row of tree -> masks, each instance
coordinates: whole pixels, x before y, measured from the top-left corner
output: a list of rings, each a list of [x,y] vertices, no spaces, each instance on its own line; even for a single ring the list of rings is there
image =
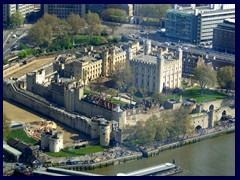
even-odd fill
[[[233,66],[226,66],[221,68],[217,71],[213,70],[212,67],[209,66],[204,63],[202,63],[195,68],[194,73],[193,79],[200,85],[201,89],[201,94],[205,93],[204,92],[204,89],[213,87],[214,88],[217,86],[223,89],[226,89],[227,93],[230,90],[235,90],[235,67]],[[128,93],[132,96],[138,90],[132,85],[133,76],[129,62],[127,62],[122,66],[117,66],[113,75],[113,79],[115,83],[115,86],[118,90],[123,91],[128,91]],[[164,99],[163,94],[156,93],[155,92],[154,97],[163,103]],[[139,89],[140,93],[144,96],[148,93],[147,92],[143,90],[145,89]]]
[[[194,132],[194,128],[191,121],[192,121],[191,118],[189,110],[181,107],[180,109],[174,110],[170,113],[169,112],[169,111],[163,113],[160,119],[158,117],[154,115],[145,122],[141,122],[139,121],[133,126],[128,126],[123,129],[124,133],[127,136],[125,141],[127,145],[131,146],[134,145],[144,145],[152,143],[156,141],[158,141],[162,142],[170,139],[177,138],[184,138],[186,134],[191,134]]]
[[[108,8],[101,13],[101,18],[105,21],[115,22],[122,23],[126,23],[128,20],[128,16],[125,10],[114,8]]]
[[[56,17],[58,16],[54,15],[46,14],[36,23],[35,23],[29,31],[28,36],[29,41],[35,43],[35,45],[40,46],[47,47],[51,45],[54,39],[59,38],[61,39],[67,36],[72,36],[80,34],[85,34],[89,35],[90,39],[95,35],[99,35],[102,31],[103,29],[101,25],[101,21],[99,16],[98,14],[89,12],[86,16],[85,18],[81,18],[78,14],[70,14],[66,20],[62,20]]]
[[[227,93],[230,90],[234,90],[235,88],[235,67],[233,66],[226,66],[221,68],[217,71],[213,70],[212,67],[209,66],[205,64],[201,64],[195,68],[194,73],[193,79],[195,79],[200,86],[201,88],[201,94],[203,94],[204,90],[204,89],[212,87],[214,88],[218,84],[219,87],[223,89],[226,89]]]

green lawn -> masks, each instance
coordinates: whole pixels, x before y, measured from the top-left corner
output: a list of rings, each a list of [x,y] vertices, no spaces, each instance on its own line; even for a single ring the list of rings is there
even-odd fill
[[[182,91],[182,95],[183,99],[188,99],[192,98],[197,100],[195,101],[199,102],[197,103],[201,102],[213,100],[219,99],[223,99],[228,97],[228,96],[218,92],[216,92],[213,90],[207,90],[209,89],[204,90],[203,95],[201,95],[201,91],[200,87],[193,87],[193,88],[186,90],[183,92]]]
[[[89,147],[78,149],[72,149],[68,148],[68,147],[63,149],[59,152],[56,153],[52,152],[46,152],[47,155],[54,157],[72,157],[84,155],[86,154],[99,152],[103,151],[107,148],[105,148],[101,146],[89,146]]]
[[[182,88],[184,89],[189,87],[187,82],[182,81]]]
[[[91,93],[91,91],[87,89],[84,89],[84,95],[92,94]]]
[[[29,144],[34,145],[38,143],[38,141],[28,136],[27,135],[23,129],[16,129],[18,130],[13,130],[10,132],[9,139],[10,137],[15,138],[21,140],[26,143]]]
[[[112,98],[111,101],[112,102],[116,104],[120,104],[120,106],[125,106],[127,103],[128,105],[128,103],[118,100]]]
[[[112,99],[109,98],[108,100],[116,104],[121,104],[119,105],[124,106],[128,103],[122,102],[124,101],[117,100],[112,98]],[[84,95],[92,94],[97,95],[98,95],[98,93],[94,91],[91,91],[87,89],[84,89]]]
[[[84,43],[89,43],[90,41],[89,37],[87,36],[75,36],[74,39],[75,44]]]
[[[227,95],[217,92],[216,92],[213,90],[207,90],[209,89],[204,90],[203,95],[201,95],[201,91],[200,87],[193,87],[193,88],[185,90],[182,92],[182,96],[183,100],[186,99],[196,99],[196,100],[198,103],[201,102],[213,100],[219,99],[223,99],[228,97]],[[165,97],[166,101],[168,99],[175,99],[175,100],[179,99],[181,94],[168,94],[170,95],[166,95]],[[133,98],[136,101],[140,101],[144,98],[141,97],[137,94],[135,94]],[[152,97],[146,97],[145,99],[148,99]]]
[[[79,36],[75,36],[74,39],[75,44],[85,43],[86,44],[96,45],[100,45],[108,43],[107,39],[105,37],[99,36],[93,36],[91,41],[89,36],[85,36],[77,35]]]

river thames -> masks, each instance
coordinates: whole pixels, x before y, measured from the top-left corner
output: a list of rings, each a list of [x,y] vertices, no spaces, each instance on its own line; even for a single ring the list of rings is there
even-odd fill
[[[235,133],[231,133],[233,134],[224,135],[206,140],[193,144],[162,152],[158,156],[148,158],[144,158],[140,160],[132,161],[112,166],[96,169],[88,172],[105,175],[112,176],[116,175],[118,173],[125,173],[144,168],[168,162],[172,162],[174,158],[177,166],[183,167],[183,172],[175,175],[178,176],[235,176]]]

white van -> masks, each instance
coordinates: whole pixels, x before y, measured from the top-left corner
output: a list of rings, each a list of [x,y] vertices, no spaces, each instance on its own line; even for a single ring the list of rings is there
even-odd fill
[[[14,35],[13,33],[12,38],[16,38],[17,37],[15,33]]]

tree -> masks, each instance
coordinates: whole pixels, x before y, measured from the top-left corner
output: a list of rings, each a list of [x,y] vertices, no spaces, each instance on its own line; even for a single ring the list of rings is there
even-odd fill
[[[32,26],[28,33],[28,38],[29,42],[34,42],[35,45],[40,46],[48,47],[51,44],[54,37],[63,36],[67,33],[63,31],[66,31],[66,25],[64,25],[64,21],[61,20],[54,15],[50,15],[46,13],[39,21]]]
[[[42,16],[41,21],[45,22],[48,26],[49,24],[52,30],[55,34],[60,34],[64,32],[62,31],[67,29],[65,29],[66,27],[65,21],[62,20],[57,17],[56,15],[52,14],[45,13],[43,17]]]
[[[155,115],[154,115],[148,119],[145,125],[147,129],[148,126],[150,126],[152,130],[152,136],[154,136],[154,140],[157,141],[162,141],[166,140],[168,136],[168,132],[166,128],[167,124],[167,121],[164,121],[160,119]]]
[[[28,33],[28,40],[29,42],[33,42],[35,45],[39,46],[43,45],[48,46],[46,45],[50,44],[52,38],[51,35],[51,31],[50,26],[47,26],[43,21],[39,21],[31,27]]]
[[[107,89],[106,93],[110,95],[111,96],[111,100],[112,98],[117,96],[117,91],[114,89],[110,88],[108,89]]]
[[[106,88],[102,85],[103,83],[103,79],[104,78],[100,77],[96,79],[96,82],[94,87],[93,87],[95,91],[99,92],[101,95],[102,93],[105,89]]]
[[[197,66],[194,70],[194,76],[193,78],[197,81],[201,88],[201,94],[203,94],[203,90],[207,87],[214,87],[217,81],[216,72],[210,67],[204,64],[202,65]]]
[[[90,37],[90,41],[95,33],[96,34],[99,35],[100,34],[102,30],[101,26],[101,22],[100,18],[98,14],[89,12],[86,16],[87,27],[87,31]]]
[[[236,89],[235,88],[235,68],[232,66],[227,66],[223,67],[218,71],[217,76],[218,83],[221,88],[225,88],[227,92],[231,89],[232,90]]]
[[[132,104],[133,95],[137,92],[137,90],[135,86],[132,86],[128,88],[128,91],[130,95],[130,104]]]
[[[67,25],[69,29],[68,29],[70,34],[71,34],[73,38],[73,43],[74,41],[74,35],[76,35],[80,33],[81,34],[83,34],[85,31],[85,27],[86,23],[84,19],[80,18],[81,17],[77,14],[75,14],[71,13],[68,17],[66,21],[67,23]]]
[[[7,117],[6,114],[3,114],[3,133],[4,139],[7,139],[9,137],[10,133],[11,129],[10,131],[10,121]]]
[[[105,10],[104,10],[101,15],[101,16],[104,21],[108,21],[115,22],[124,23],[128,21],[128,17],[126,11],[122,9],[109,8]]]
[[[187,133],[192,133],[194,129],[192,122],[192,118],[191,118],[189,109],[181,107],[182,108],[176,109],[173,113],[173,120],[174,128],[173,128],[177,137],[179,137],[181,134],[183,137],[184,138]]]
[[[111,29],[111,34],[115,34],[114,33],[119,27],[121,27],[121,24],[112,22],[106,22],[104,23],[108,26],[107,27]]]
[[[25,20],[25,19],[20,11],[17,10],[17,11],[12,14],[10,18],[10,22],[12,25],[19,26],[23,24]]]
[[[169,9],[171,9],[171,5],[169,4],[143,4],[141,14],[143,17],[152,18],[158,18],[159,20],[160,23],[161,21],[161,19],[165,17],[166,11]]]
[[[156,93],[153,94],[153,98],[157,101],[159,101],[162,105],[164,103],[165,99],[165,97],[163,93],[154,92]]]
[[[3,60],[3,65],[5,65],[9,64],[9,61],[6,59]]]
[[[148,96],[148,90],[147,92],[146,88],[143,88],[139,89],[139,91],[144,99]]]
[[[122,89],[124,89],[128,88],[131,84],[133,76],[132,74],[131,67],[129,63],[130,62],[125,62],[125,64],[117,66],[113,75],[113,79],[118,89],[124,88]]]

